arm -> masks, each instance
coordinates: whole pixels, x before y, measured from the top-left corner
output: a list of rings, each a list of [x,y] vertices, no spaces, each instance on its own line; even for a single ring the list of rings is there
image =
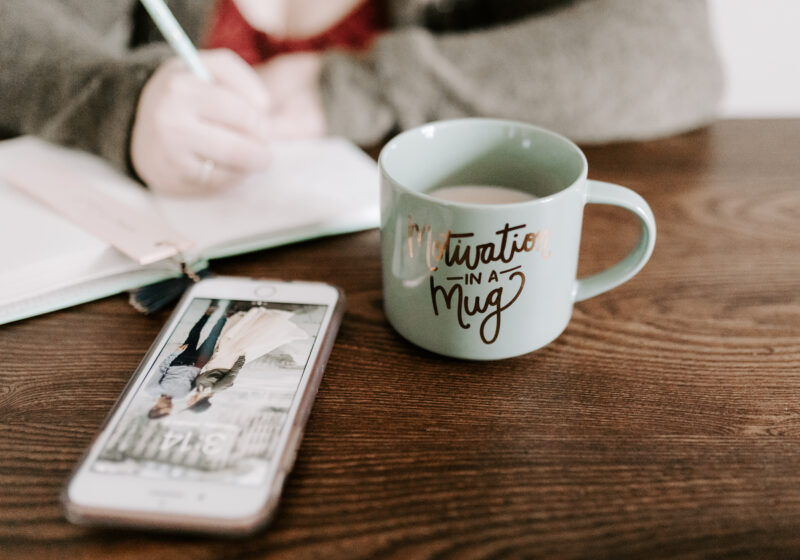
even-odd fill
[[[131,128],[139,94],[152,73],[171,53],[164,43],[124,52],[113,48],[102,34],[59,2],[51,0],[3,0],[0,4],[0,69],[0,128],[13,134],[34,134],[54,142],[80,148],[101,155],[121,169],[128,169],[128,150]],[[132,3],[109,2],[109,6],[96,8],[123,12]]]
[[[176,194],[199,194],[231,186],[251,172],[268,166],[266,119],[267,96],[253,70],[231,52],[204,50],[201,54],[214,79],[209,84],[194,76],[163,41],[134,49],[124,48],[124,28],[116,46],[106,37],[116,35],[114,24],[129,24],[137,0],[107,0],[97,3],[74,3],[89,12],[97,11],[90,19],[107,22],[105,34],[92,27],[88,20],[56,0],[1,0],[0,13],[0,129],[13,135],[33,134],[59,144],[75,147],[100,155],[125,172],[135,173],[154,190]],[[190,10],[196,17],[209,4],[194,0],[172,1],[180,20]]]
[[[171,365],[174,360],[186,349],[186,344],[180,346],[174,351],[170,354],[159,364],[158,368],[159,374],[158,379],[159,381],[165,376]]]
[[[703,0],[584,0],[561,9],[488,30],[436,36],[421,28],[407,27],[384,35],[369,53],[361,57],[339,52],[324,55],[321,72],[322,101],[329,133],[344,135],[362,144],[376,144],[396,128],[405,129],[431,120],[469,116],[488,116],[524,120],[557,130],[579,142],[590,143],[668,135],[702,125],[714,118],[722,87],[721,69],[710,36],[706,7]]]

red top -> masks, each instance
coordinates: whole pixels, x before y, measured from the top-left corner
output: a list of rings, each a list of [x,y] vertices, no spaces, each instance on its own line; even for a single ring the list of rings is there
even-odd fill
[[[305,39],[277,39],[252,28],[239,11],[233,0],[218,0],[216,5],[206,43],[206,48],[230,48],[251,65],[261,62],[280,54],[304,51],[320,51],[330,48],[364,49],[369,46],[383,26],[378,2],[374,0],[366,0],[331,28],[321,34]]]

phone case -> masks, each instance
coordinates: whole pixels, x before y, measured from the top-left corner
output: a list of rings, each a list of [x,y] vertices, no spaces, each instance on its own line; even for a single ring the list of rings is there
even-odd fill
[[[184,302],[192,297],[191,289],[184,295],[142,359],[114,405],[105,418],[101,428],[75,467],[61,493],[61,500],[68,520],[81,525],[136,528],[159,531],[205,533],[232,536],[244,536],[254,533],[266,526],[274,517],[286,478],[293,468],[308,419],[343,317],[346,302],[344,292],[338,287],[327,284],[338,292],[338,298],[327,329],[319,335],[319,351],[314,362],[308,369],[309,380],[302,395],[284,447],[277,458],[279,467],[276,476],[272,479],[265,503],[256,516],[247,519],[225,522],[216,518],[177,516],[156,512],[137,512],[114,509],[102,510],[84,507],[71,501],[68,495],[69,485],[78,473],[100,437],[109,426],[110,422],[130,392],[135,389],[143,367],[160,351],[163,338],[169,334],[174,325],[177,311],[183,308]]]

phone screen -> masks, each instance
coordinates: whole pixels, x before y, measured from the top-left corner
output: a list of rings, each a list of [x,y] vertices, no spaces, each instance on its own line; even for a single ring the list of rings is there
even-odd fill
[[[327,309],[327,305],[266,302],[196,298],[191,301],[141,382],[135,395],[108,437],[92,466],[93,471],[105,474],[131,475],[156,479],[175,479],[241,485],[258,485],[264,482],[277,448]]]

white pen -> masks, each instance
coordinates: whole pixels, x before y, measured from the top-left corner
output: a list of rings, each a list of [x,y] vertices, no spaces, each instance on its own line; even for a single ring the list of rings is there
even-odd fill
[[[195,75],[206,82],[212,82],[212,76],[201,60],[194,46],[163,0],[140,0],[167,41],[183,60]]]

